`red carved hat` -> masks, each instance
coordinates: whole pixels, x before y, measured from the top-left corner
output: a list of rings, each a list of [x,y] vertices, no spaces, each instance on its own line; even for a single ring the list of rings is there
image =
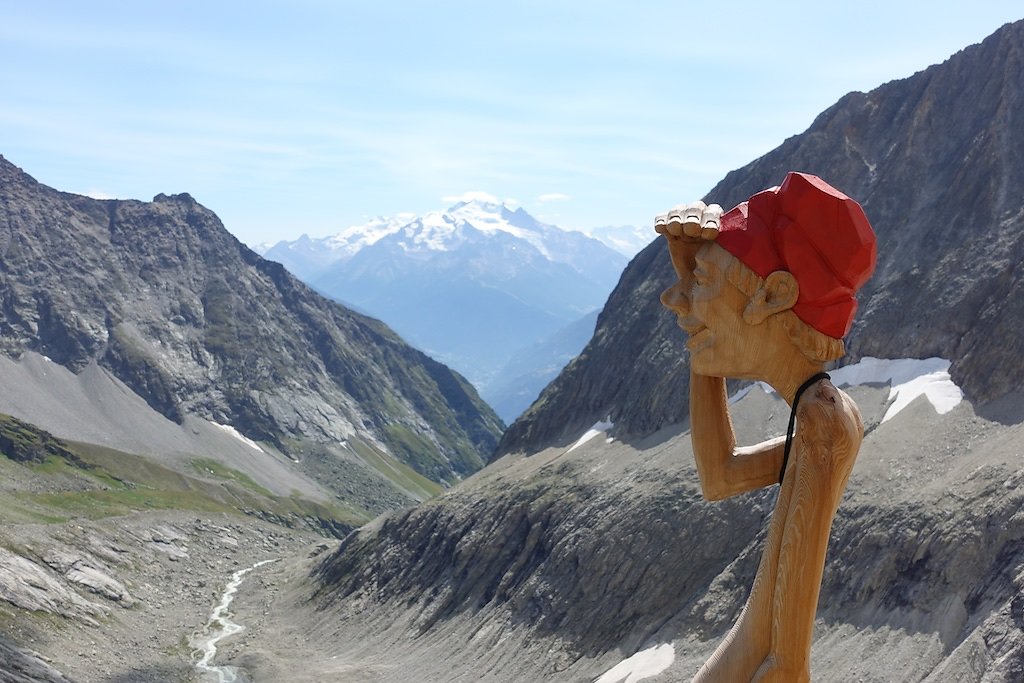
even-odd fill
[[[793,274],[799,285],[799,295],[793,311],[801,320],[829,337],[840,339],[849,332],[857,305],[855,293],[869,278],[874,269],[877,255],[875,235],[860,205],[816,176],[791,171],[781,186],[760,192],[723,215],[717,243],[764,279],[774,271],[786,270]]]

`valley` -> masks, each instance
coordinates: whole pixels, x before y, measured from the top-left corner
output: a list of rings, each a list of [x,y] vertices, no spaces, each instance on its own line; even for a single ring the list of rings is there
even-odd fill
[[[265,258],[278,261],[318,291],[382,320],[420,349],[466,376],[505,422],[510,423],[524,411],[562,367],[583,348],[593,332],[594,319],[630,256],[651,241],[651,235],[628,226],[598,230],[603,240],[540,222],[521,208],[475,198],[419,217],[409,213],[393,219],[377,218],[362,226],[351,226],[331,237],[285,241],[259,249]]]
[[[217,217],[187,195],[160,195],[152,202],[98,200],[48,189],[0,156],[0,296],[4,303],[0,343],[0,650],[5,654],[0,681],[201,681],[195,642],[235,572],[263,561],[303,555],[386,512],[429,499],[479,468],[494,446],[502,423],[461,376],[410,347],[380,322],[331,303],[230,237]]]
[[[642,438],[620,438],[612,425],[603,432],[585,441],[577,438],[535,453],[507,455],[455,490],[411,510],[388,514],[319,556],[270,565],[260,584],[244,584],[234,604],[240,620],[252,626],[242,638],[226,645],[225,656],[261,680],[331,681],[619,681],[607,673],[648,669],[649,680],[689,680],[733,622],[754,574],[774,490],[715,505],[701,501],[686,429],[675,425]],[[1024,634],[1014,615],[1024,575],[1006,567],[1024,542],[1024,481],[1020,467],[1022,427],[981,416],[965,401],[941,416],[923,394],[885,420],[892,401],[887,386],[872,383],[849,389],[863,411],[869,431],[834,530],[812,656],[815,681],[883,680],[976,681],[968,671],[984,671],[990,680],[1017,681],[1024,653]],[[732,405],[741,443],[752,443],[783,428],[788,413],[781,400],[755,387]],[[942,448],[922,449],[906,435],[931,432]]]
[[[235,570],[264,560],[304,553],[322,538],[307,530],[289,529],[236,514],[184,511],[171,508],[63,523],[5,525],[0,544],[5,603],[0,612],[5,633],[27,657],[38,658],[63,675],[49,678],[7,678],[3,680],[143,681],[198,681],[193,643]]]
[[[676,319],[658,301],[675,278],[665,245],[655,240],[629,261],[598,240],[571,235],[504,204],[468,201],[438,212],[369,221],[362,229],[278,246],[316,271],[306,284],[280,262],[249,249],[190,194],[159,194],[150,201],[93,198],[50,188],[0,156],[0,683],[338,682],[365,683],[675,682],[689,680],[736,620],[754,577],[779,488],[772,486],[714,504],[702,499],[688,425],[690,360]],[[819,174],[861,201],[878,237],[878,261],[831,379],[854,398],[863,416],[865,438],[832,528],[811,648],[813,680],[822,683],[1021,683],[1024,674],[1024,283],[1024,21],[1016,21],[922,72],[838,99],[804,131],[722,178],[707,198],[729,205],[778,182],[791,168]],[[741,444],[783,434],[790,407],[761,384],[729,381],[730,411]],[[338,302],[414,314],[405,329]],[[473,378],[445,364],[459,351],[491,364]],[[501,379],[501,414],[484,399],[488,379]],[[470,339],[454,325],[460,313],[487,333]]]

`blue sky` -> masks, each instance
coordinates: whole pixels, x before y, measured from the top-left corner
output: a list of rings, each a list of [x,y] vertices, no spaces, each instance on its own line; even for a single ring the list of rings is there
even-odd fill
[[[371,216],[441,209],[469,191],[516,201],[537,216],[568,228],[650,223],[655,213],[706,193],[726,172],[752,160],[808,127],[816,115],[851,90],[867,90],[935,64],[1024,15],[1020,2],[772,2],[630,2],[334,2],[303,0],[285,2],[3,2],[0,6],[0,154],[49,186],[77,193],[148,200],[158,193],[187,192],[218,213],[229,230],[246,243],[330,234]]]

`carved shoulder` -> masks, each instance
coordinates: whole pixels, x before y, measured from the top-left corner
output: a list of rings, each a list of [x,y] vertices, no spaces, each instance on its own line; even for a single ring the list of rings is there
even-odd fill
[[[819,480],[818,486],[831,490],[837,504],[858,454],[864,431],[861,414],[854,401],[844,392],[838,389],[827,380],[823,380],[807,391],[802,397],[797,410],[797,426],[795,443],[798,459],[803,461],[805,475]]]

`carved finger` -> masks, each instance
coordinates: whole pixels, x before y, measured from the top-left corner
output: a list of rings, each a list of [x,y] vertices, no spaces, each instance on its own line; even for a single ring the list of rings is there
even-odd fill
[[[702,239],[711,241],[717,238],[720,230],[720,219],[723,211],[721,206],[717,204],[711,204],[706,207],[703,213],[703,223],[701,233]]]
[[[654,230],[659,234],[663,235],[667,235],[667,214],[660,214],[655,217],[654,222]]]
[[[683,229],[683,233],[690,237],[700,237],[701,233],[703,213],[706,206],[703,202],[698,201],[687,205],[684,210],[682,221]]]
[[[673,236],[679,237],[683,235],[683,211],[685,207],[677,206],[670,210],[667,215],[666,222],[666,228],[669,234]]]

